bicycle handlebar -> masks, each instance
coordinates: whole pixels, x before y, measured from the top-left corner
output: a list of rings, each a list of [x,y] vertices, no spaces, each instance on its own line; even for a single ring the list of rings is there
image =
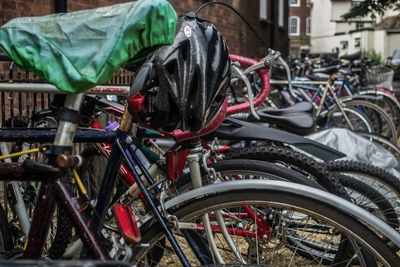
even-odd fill
[[[270,90],[270,81],[269,68],[265,67],[266,68],[257,69],[256,71],[261,79],[261,89],[259,93],[254,100],[254,107],[260,106],[265,100],[269,94]],[[247,58],[242,56],[230,54],[230,58],[232,62],[239,62],[242,66],[247,68],[260,62],[249,58]],[[249,101],[244,103],[228,107],[227,112],[227,116],[238,113],[247,111],[250,109],[250,105]]]

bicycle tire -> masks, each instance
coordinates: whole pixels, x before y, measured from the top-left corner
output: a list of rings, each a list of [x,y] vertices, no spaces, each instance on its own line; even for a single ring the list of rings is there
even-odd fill
[[[201,195],[203,196],[196,195],[191,198],[181,202],[175,203],[168,210],[169,214],[176,216],[177,219],[182,221],[188,219],[198,218],[202,214],[228,207],[231,209],[236,206],[251,205],[261,206],[264,202],[271,206],[271,203],[279,203],[276,205],[283,209],[284,205],[291,207],[296,207],[303,212],[308,211],[313,214],[318,218],[322,217],[327,218],[335,225],[336,229],[342,230],[341,227],[347,229],[347,234],[363,244],[372,246],[374,251],[385,259],[389,265],[395,265],[399,263],[399,258],[395,254],[378,235],[355,218],[350,214],[341,212],[335,205],[335,203],[321,203],[315,199],[311,200],[309,195],[303,192],[298,194],[285,192],[278,190],[262,188],[258,186],[254,186],[250,189],[246,189],[242,188],[233,190],[232,188],[220,191],[216,190],[213,194]],[[135,247],[133,253],[136,263],[143,259],[148,251],[163,237],[159,224],[150,219],[142,227],[143,234],[142,239],[143,243],[148,244],[148,247]],[[280,183],[288,184],[284,186],[294,186],[292,183],[280,182]],[[275,184],[274,181],[264,183]],[[238,183],[237,181],[227,183]],[[188,195],[194,192],[188,192]]]
[[[292,149],[281,146],[256,146],[258,147],[253,147],[238,149],[230,149],[224,153],[224,159],[249,159],[273,162],[282,162],[290,166],[294,166],[297,170],[304,171],[313,177],[317,182],[319,184],[329,192],[342,197],[346,197],[346,193],[344,190],[343,186],[337,178],[330,174],[326,168],[311,158],[303,154]]]
[[[343,107],[344,112],[346,112],[346,116],[350,119],[351,127],[348,123],[339,108],[336,109],[337,106],[334,106],[329,109],[324,111],[320,115],[317,119],[317,124],[321,127],[328,128],[337,127],[350,129],[354,131],[373,133],[373,127],[372,123],[365,114],[352,108],[348,107]]]
[[[250,159],[232,159],[226,160],[218,161],[208,167],[215,169],[220,172],[233,171],[245,171],[247,170],[264,174],[267,173],[271,176],[269,177],[279,180],[284,180],[309,186],[317,188],[323,190],[327,190],[323,186],[312,180],[304,176],[298,172],[272,163]],[[175,188],[180,192],[185,192],[191,189],[191,181],[190,175],[191,174],[187,173],[180,178],[175,184]],[[202,183],[206,184],[209,182],[205,179]],[[202,172],[203,176],[205,173],[203,170]]]
[[[328,170],[332,172],[341,173],[345,172],[346,173],[350,173],[366,175],[377,179],[384,184],[389,187],[400,197],[400,180],[392,174],[381,168],[362,162],[346,160],[338,160],[336,161],[326,162],[325,165]]]
[[[323,190],[332,190],[335,194],[346,196],[344,189],[334,177],[330,177],[330,179],[318,179],[323,182],[313,180],[308,177],[304,176],[304,173],[269,162],[245,158],[239,159],[227,159],[220,161],[218,161],[208,167],[214,168],[217,171],[229,176],[229,174],[233,172],[239,173],[243,171],[249,171],[255,175],[254,177],[248,176],[244,176],[244,179],[254,178],[258,179],[257,174],[261,175],[267,173],[273,179],[288,181],[309,186]],[[175,191],[181,193],[190,190],[191,186],[190,175],[186,174],[175,183]],[[319,167],[315,166],[314,172],[320,172],[323,170]],[[155,251],[157,252],[150,254],[161,254],[160,250]],[[331,182],[334,182],[334,186],[332,186]],[[206,180],[202,183],[207,184]],[[313,254],[308,256],[312,258]],[[154,255],[152,259],[156,258]]]
[[[399,208],[398,199],[400,199],[400,180],[392,174],[381,168],[363,162],[359,162],[346,160],[341,160],[324,163],[329,171],[339,174],[353,175],[356,179],[365,181],[374,188],[378,189],[381,194],[396,208],[396,213],[399,219],[400,217],[400,213]]]
[[[315,181],[302,175],[303,174],[288,168],[265,161],[266,160],[261,161],[253,159],[243,158],[238,159],[227,159],[217,162],[210,166],[218,172],[223,173],[223,177],[232,173],[240,173],[244,171],[248,171],[256,174],[254,178],[258,179],[257,173],[260,175],[267,174],[272,176],[269,178],[280,180],[287,181],[312,187],[327,191],[331,190],[337,195],[348,198],[344,189],[335,177],[328,175],[321,179]],[[191,185],[190,174],[186,174],[175,184],[176,188],[175,189],[180,193],[188,191]],[[310,259],[314,258],[314,255],[306,254],[302,254],[306,257]],[[341,246],[341,251],[346,251]],[[248,176],[244,176],[244,179],[248,179]],[[326,179],[326,177],[330,177],[330,179]],[[335,185],[332,187],[332,183]]]
[[[359,184],[361,183],[365,183],[347,175],[344,180],[344,175],[342,174],[329,173],[327,168],[325,168],[323,164],[321,164],[301,153],[294,151],[290,148],[269,146],[265,147],[255,147],[239,149],[232,149],[225,152],[225,159],[251,159],[272,162],[279,162],[300,168],[313,176],[316,181],[324,187],[329,192],[348,199],[348,193],[344,192],[346,187],[355,190],[373,198],[379,200],[384,203],[375,203],[384,214],[385,212],[385,220],[394,228],[399,227],[399,220],[393,207],[388,200],[384,199],[384,196],[367,184]]]
[[[392,141],[392,143],[396,144],[398,136],[397,135],[397,129],[389,115],[382,108],[377,105],[367,101],[361,100],[350,99],[348,100],[344,99],[346,100],[341,100],[343,104],[347,107],[353,107],[358,109],[358,110],[362,109],[359,107],[364,107],[363,110],[369,109],[375,113],[377,114],[378,118],[380,121],[381,127],[376,126],[375,129],[379,135],[380,135]],[[382,127],[386,126],[385,132],[384,133]]]
[[[51,259],[57,259],[61,257],[65,251],[69,244],[69,240],[71,239],[72,235],[72,226],[66,213],[63,209],[56,207],[55,212],[56,228],[53,241],[49,246],[47,250],[48,255],[47,256]],[[28,127],[32,121],[27,117],[22,115],[18,115],[6,121],[5,126],[15,128]],[[19,152],[22,148],[22,144],[14,144],[11,152]],[[17,161],[17,158],[13,159]]]
[[[0,258],[6,258],[8,253],[13,250],[14,246],[13,245],[13,241],[10,226],[4,209],[2,204],[0,204]]]
[[[58,259],[62,257],[69,245],[73,234],[73,228],[68,216],[64,209],[56,206],[57,212],[57,226],[55,236],[53,241],[48,251],[48,257],[51,259]]]
[[[352,202],[372,213],[383,220],[395,229],[399,227],[399,218],[396,213],[394,206],[377,190],[368,184],[364,182],[350,176],[342,174],[337,175],[340,180],[342,184],[347,190]],[[369,208],[369,203],[363,204],[365,200],[371,201],[378,209],[377,211],[372,208]],[[353,198],[353,192],[355,192],[361,196],[361,200]],[[352,192],[348,192],[351,190]]]
[[[387,106],[389,110],[390,108],[390,114],[388,111],[388,113],[391,117],[395,125],[398,125],[398,133],[400,129],[400,104],[397,99],[395,95],[389,91],[385,90],[386,89],[380,90],[374,90],[368,89],[366,90],[362,90],[355,96],[353,97],[356,98],[366,96],[374,96],[380,98],[381,96],[383,101]],[[384,106],[378,105],[381,107],[385,109],[386,112],[385,104]],[[378,104],[376,101],[373,103]]]

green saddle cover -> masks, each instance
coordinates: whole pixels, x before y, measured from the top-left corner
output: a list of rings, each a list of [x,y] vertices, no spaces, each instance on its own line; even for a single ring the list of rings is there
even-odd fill
[[[0,28],[0,45],[12,60],[22,68],[37,73],[63,91],[70,93],[77,93],[84,92],[94,86],[109,81],[114,73],[128,61],[137,60],[139,56],[143,56],[144,51],[153,52],[158,46],[172,43],[174,38],[177,18],[174,9],[166,0],[141,0],[133,2],[95,9],[40,17],[29,17],[13,19]]]

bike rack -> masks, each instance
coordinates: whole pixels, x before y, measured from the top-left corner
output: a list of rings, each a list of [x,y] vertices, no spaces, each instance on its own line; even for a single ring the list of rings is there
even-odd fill
[[[0,121],[3,125],[7,119],[15,117],[15,115],[25,115],[29,117],[33,111],[46,109],[51,101],[52,94],[64,94],[54,86],[46,82],[36,74],[21,69],[2,52],[0,52]],[[128,94],[132,78],[132,72],[125,70],[120,70],[112,79],[109,84],[94,87],[87,93],[98,95],[112,95],[123,96]]]
[[[0,92],[7,92],[30,93],[35,93],[66,94],[65,92],[61,91],[54,86],[50,84],[46,83],[14,83],[0,82]],[[130,86],[116,85],[100,85],[90,89],[86,94],[105,95],[114,95],[123,96],[129,94]]]

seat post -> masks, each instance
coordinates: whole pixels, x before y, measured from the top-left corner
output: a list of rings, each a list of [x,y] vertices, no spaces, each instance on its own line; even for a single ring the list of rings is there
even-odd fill
[[[78,123],[74,122],[70,120],[65,120],[61,117],[60,120],[56,135],[55,140],[53,144],[61,146],[70,146],[72,145]],[[79,114],[80,107],[82,103],[84,98],[84,94],[80,93],[82,94],[68,95],[65,101],[64,110],[75,112]]]

